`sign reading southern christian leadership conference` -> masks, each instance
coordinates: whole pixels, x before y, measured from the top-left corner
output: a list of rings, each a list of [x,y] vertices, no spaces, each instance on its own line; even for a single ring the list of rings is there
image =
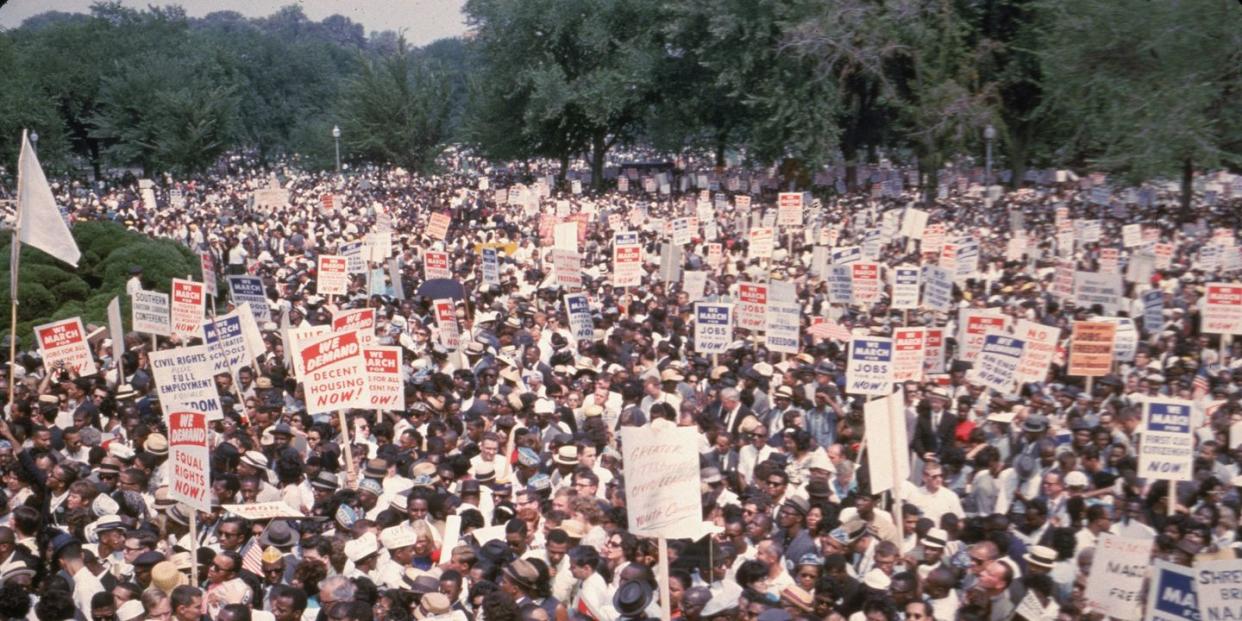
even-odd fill
[[[846,377],[846,392],[850,394],[885,396],[892,392],[893,359],[893,341],[888,338],[863,338],[857,337],[851,340]]]
[[[298,352],[304,373],[307,413],[312,415],[350,408],[366,409],[371,407],[367,391],[367,373],[360,340],[357,331],[331,334],[312,339],[301,345]]]
[[[1139,476],[1148,479],[1191,481],[1194,455],[1194,443],[1191,426],[1192,401],[1157,397],[1148,399],[1144,404],[1142,435],[1138,460]]]
[[[694,538],[700,536],[701,520],[699,460],[695,429],[687,427],[675,427],[655,429],[650,426],[638,427],[627,426],[621,429],[624,470],[625,489],[628,500],[627,512],[630,532],[640,536],[675,538]]]
[[[168,415],[169,445],[169,461],[172,465],[172,480],[168,492],[171,499],[185,503],[198,511],[209,512],[211,508],[210,485],[208,478],[209,465],[209,453],[207,441],[208,431],[207,415],[202,412],[175,409]]]
[[[699,302],[695,304],[695,318],[694,348],[697,353],[708,354],[717,354],[726,352],[732,338],[732,304],[727,304]]]

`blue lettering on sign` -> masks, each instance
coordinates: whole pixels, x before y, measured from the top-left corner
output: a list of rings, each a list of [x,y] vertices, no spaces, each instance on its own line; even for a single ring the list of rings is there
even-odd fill
[[[1157,587],[1157,596],[1155,604],[1156,609],[1167,614],[1187,619],[1199,619],[1197,600],[1192,576],[1185,575],[1167,570],[1158,570]]]
[[[729,321],[729,315],[727,307],[721,306],[715,306],[699,305],[696,319],[699,323],[710,324],[727,324]]]
[[[205,340],[210,343],[214,343],[221,338],[228,339],[240,335],[241,331],[240,318],[234,317],[204,324]]]

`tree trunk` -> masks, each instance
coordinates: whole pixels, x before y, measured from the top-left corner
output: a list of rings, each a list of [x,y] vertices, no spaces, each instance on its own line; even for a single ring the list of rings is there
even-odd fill
[[[842,144],[842,151],[845,162],[845,185],[848,191],[855,188],[857,181],[857,164],[856,160],[857,152],[857,147],[848,140]]]
[[[1021,189],[1027,166],[1026,157],[1028,143],[1025,136],[1015,136],[1009,143],[1009,152],[1010,168],[1012,172],[1012,176],[1010,182],[1010,188],[1015,189]]]
[[[607,151],[606,132],[602,129],[595,132],[592,138],[591,167],[592,175],[592,188],[596,190],[602,189],[603,185],[603,174],[605,158]]]
[[[1184,222],[1192,222],[1194,219],[1194,215],[1191,210],[1191,206],[1193,194],[1193,182],[1194,168],[1192,159],[1188,157],[1184,160],[1182,173],[1181,186],[1181,210]]]
[[[560,169],[556,178],[557,186],[559,187],[564,186],[570,161],[570,156],[568,152],[563,152],[560,157]]]
[[[726,159],[725,154],[727,143],[727,132],[722,131],[717,133],[715,143],[715,165],[718,170],[723,170],[726,165]]]

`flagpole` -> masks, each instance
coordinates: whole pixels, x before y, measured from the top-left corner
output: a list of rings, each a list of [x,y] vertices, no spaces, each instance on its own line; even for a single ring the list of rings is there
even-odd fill
[[[11,261],[10,272],[11,282],[10,293],[11,297],[10,312],[11,316],[9,357],[8,392],[9,415],[11,419],[14,412],[15,382],[15,364],[17,345],[16,329],[17,325],[18,288],[19,284],[18,273],[20,254],[20,243],[16,226],[12,231],[11,245]]]

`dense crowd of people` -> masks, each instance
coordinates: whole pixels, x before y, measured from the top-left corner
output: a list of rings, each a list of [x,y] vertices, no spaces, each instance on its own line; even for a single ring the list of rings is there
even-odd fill
[[[1200,330],[1204,282],[1236,278],[1238,205],[1228,176],[1207,176],[1188,214],[1162,185],[1097,199],[1103,179],[1036,174],[1019,190],[982,187],[979,171],[946,172],[929,201],[902,169],[862,167],[850,193],[816,192],[797,227],[780,227],[771,257],[754,258],[748,232],[772,220],[784,181],[767,170],[696,168],[683,162],[612,167],[603,191],[577,193],[539,167],[499,169],[456,155],[442,174],[422,176],[391,168],[357,169],[344,176],[234,161],[213,176],[159,181],[146,193],[135,183],[57,186],[70,220],[103,219],[213,255],[222,272],[262,277],[272,319],[259,325],[266,347],[249,366],[215,377],[225,413],[210,433],[211,511],[196,514],[169,498],[169,437],[148,353],[194,343],[127,333],[121,361],[99,347],[100,374],[85,377],[45,369],[36,350],[20,354],[0,441],[0,617],[5,619],[366,621],[370,620],[539,621],[661,618],[665,607],[674,619],[1046,620],[1100,618],[1085,592],[1098,539],[1106,534],[1150,541],[1151,557],[1188,567],[1203,559],[1237,559],[1242,374],[1239,344]],[[304,388],[292,371],[289,328],[329,324],[335,313],[364,306],[377,309],[376,341],[401,348],[406,409],[308,416]],[[945,327],[944,357],[900,388],[910,476],[894,489],[877,489],[867,456],[866,397],[846,391],[848,335],[886,336],[903,326]],[[668,566],[661,566],[658,541],[631,533],[619,429],[647,425],[689,427],[698,433],[703,537],[667,541]],[[974,381],[960,311],[986,309],[1060,330],[1059,349],[1043,380],[1000,393]],[[763,335],[734,326],[726,353],[705,355],[694,348],[694,301],[736,301],[739,282],[791,283],[802,311],[798,353],[769,352]],[[979,242],[978,268],[956,282],[948,311],[893,309],[887,272],[897,265],[937,264],[930,233],[939,224],[946,242],[967,236]],[[1158,395],[1195,401],[1193,478],[1173,484],[1139,475],[1143,402]],[[1102,316],[1133,317],[1134,343],[1101,378],[1068,376],[1065,350],[1072,322]],[[378,229],[391,229],[397,268],[352,274],[347,296],[319,295],[315,259]],[[816,246],[859,247],[885,270],[878,297],[866,304],[834,304]],[[553,224],[577,220],[583,286],[591,305],[593,338],[575,338],[552,266]],[[443,346],[422,273],[427,250],[448,252],[462,337],[457,352]],[[1080,271],[1127,271],[1120,308],[1083,305],[1056,291],[1056,261],[1072,260]],[[613,287],[613,234],[637,231],[644,257],[637,286]],[[1173,245],[1167,263],[1135,277],[1128,263],[1153,243]],[[672,218],[696,217],[688,242],[670,252]],[[278,518],[246,519],[236,505],[285,504]],[[1146,325],[1142,294],[1162,291],[1161,324]],[[484,279],[479,248],[499,248],[498,282]],[[929,216],[921,232],[893,225],[915,207]],[[1124,246],[1122,226],[1139,223],[1146,246]],[[135,266],[130,288],[168,289]],[[708,272],[703,292],[686,290],[683,272]],[[427,226],[436,212],[452,216],[443,240]],[[273,188],[289,193],[278,205],[255,196]],[[816,176],[830,188],[845,176],[838,168]],[[811,329],[818,317],[839,331]]]

